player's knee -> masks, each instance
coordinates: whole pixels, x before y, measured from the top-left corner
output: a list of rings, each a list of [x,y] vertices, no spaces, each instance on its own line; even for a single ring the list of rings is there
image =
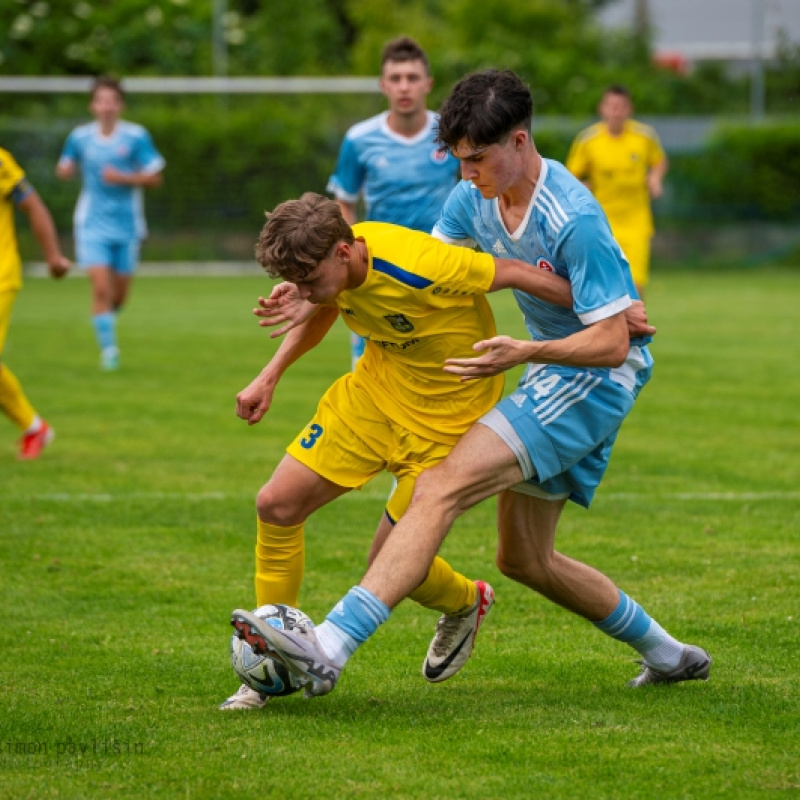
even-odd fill
[[[501,548],[497,552],[496,563],[501,574],[536,591],[542,591],[549,585],[551,573],[548,567],[548,561],[535,557],[520,557]]]
[[[415,505],[432,505],[440,512],[457,514],[461,513],[460,502],[459,494],[454,488],[448,478],[447,470],[440,464],[422,472],[416,480],[411,502]]]
[[[256,506],[258,517],[263,523],[284,527],[296,525],[304,521],[304,512],[299,503],[292,497],[275,490],[271,483],[267,483],[259,491],[256,498]]]

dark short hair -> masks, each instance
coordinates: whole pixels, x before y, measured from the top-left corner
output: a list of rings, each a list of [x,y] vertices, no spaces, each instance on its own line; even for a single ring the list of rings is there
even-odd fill
[[[611,84],[606,88],[604,92],[604,96],[611,94],[620,96],[624,97],[630,101],[632,100],[630,92],[624,85],[620,84]]]
[[[452,149],[463,140],[473,147],[484,147],[503,141],[514,130],[523,128],[530,132],[533,108],[531,93],[525,83],[513,71],[489,69],[467,75],[457,83],[441,107],[437,140],[442,147]]]
[[[118,95],[121,101],[125,99],[125,93],[120,79],[110,75],[101,75],[94,78],[91,86],[90,93],[93,99],[98,90],[102,88],[106,88],[114,90]]]
[[[345,220],[337,203],[330,199],[312,192],[306,192],[299,199],[286,201],[276,206],[272,213],[267,213],[267,221],[262,230],[255,246],[256,259],[271,277],[280,277],[291,282],[301,281],[332,253],[334,247],[340,240],[352,244],[355,240],[351,227]]]
[[[404,36],[389,41],[384,47],[381,62],[381,69],[388,62],[398,63],[412,61],[421,61],[423,64],[427,73],[430,72],[429,64],[427,56],[425,52],[418,43],[409,37]]]

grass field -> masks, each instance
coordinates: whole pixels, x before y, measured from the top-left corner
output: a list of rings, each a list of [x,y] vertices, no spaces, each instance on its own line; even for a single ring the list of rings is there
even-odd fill
[[[418,672],[437,616],[406,602],[351,662],[334,694],[320,699],[285,698],[256,713],[219,713],[215,706],[238,686],[227,660],[230,608],[253,605],[254,495],[282,454],[282,448],[310,416],[321,393],[349,362],[343,327],[287,376],[268,419],[252,429],[234,417],[234,395],[256,374],[275,346],[248,313],[267,278],[141,278],[120,323],[123,370],[101,374],[89,324],[87,282],[31,280],[19,298],[4,356],[58,436],[49,451],[35,463],[16,461],[13,426],[0,420],[0,798],[10,798],[480,798],[771,798],[800,796],[800,539],[800,358],[800,270],[744,270],[725,273],[658,275],[649,294],[649,314],[658,327],[655,376],[620,435],[611,467],[591,511],[566,510],[559,549],[603,570],[675,635],[708,648],[715,660],[711,681],[633,691],[624,685],[638,670],[632,651],[499,575],[494,563],[493,501],[462,517],[443,550],[457,569],[492,582],[499,596],[470,663],[451,682],[429,686]],[[318,513],[307,527],[307,572],[300,605],[317,620],[361,575],[368,544],[390,484],[385,476]],[[501,330],[520,333],[520,317],[509,296],[495,302]]]

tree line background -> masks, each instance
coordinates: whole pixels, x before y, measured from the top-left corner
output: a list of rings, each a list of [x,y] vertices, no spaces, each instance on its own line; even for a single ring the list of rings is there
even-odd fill
[[[765,65],[765,120],[749,120],[750,78],[746,71],[734,72],[718,62],[698,63],[686,72],[660,66],[654,59],[648,30],[608,31],[597,22],[597,11],[614,0],[397,0],[389,4],[382,0],[227,0],[225,14],[215,17],[215,0],[130,0],[107,4],[89,0],[8,0],[0,5],[0,75],[208,76],[221,71],[220,51],[224,43],[224,73],[230,76],[299,76],[378,75],[381,49],[388,39],[403,34],[416,38],[428,52],[436,82],[430,105],[435,108],[455,81],[469,71],[489,66],[509,67],[520,73],[531,86],[537,119],[561,119],[560,126],[533,129],[542,153],[563,160],[572,135],[593,117],[601,91],[610,83],[624,83],[632,91],[638,115],[718,116],[723,120],[701,149],[672,153],[668,197],[655,208],[661,227],[744,221],[796,222],[800,217],[800,48],[784,39],[776,58]],[[381,95],[213,96],[129,95],[126,116],[148,127],[168,162],[164,187],[147,197],[157,254],[179,258],[250,257],[252,232],[259,226],[264,209],[308,189],[324,192],[343,133],[350,124],[385,108]],[[77,187],[54,182],[52,169],[69,128],[87,119],[85,95],[0,95],[0,143],[17,155],[53,208],[60,228],[67,232]]]
[[[417,39],[428,51],[441,93],[470,69],[501,65],[522,73],[533,89],[537,111],[543,114],[592,114],[601,88],[612,82],[625,82],[633,92],[640,112],[656,114],[746,113],[748,106],[748,77],[729,74],[721,63],[702,63],[685,75],[659,66],[653,62],[649,30],[609,31],[598,24],[596,11],[614,0],[527,0],[515,3],[498,0],[306,0],[228,0],[216,41],[225,45],[227,74],[233,76],[376,75],[381,50],[387,38],[404,33]],[[19,75],[83,75],[109,72],[121,75],[210,75],[214,73],[214,0],[128,0],[108,4],[93,0],[71,0],[62,4],[45,0],[8,0],[0,6],[0,73]],[[800,101],[800,47],[785,40],[766,72],[766,106],[769,113],[797,112]]]

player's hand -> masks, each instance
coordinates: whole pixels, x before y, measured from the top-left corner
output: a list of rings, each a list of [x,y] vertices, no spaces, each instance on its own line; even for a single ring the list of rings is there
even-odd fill
[[[525,362],[527,358],[525,343],[507,336],[497,336],[487,340],[481,341],[473,345],[473,350],[484,353],[476,358],[446,359],[444,371],[461,377],[463,381],[475,378],[495,376]]]
[[[51,277],[58,279],[63,278],[68,272],[72,265],[69,259],[62,255],[61,254],[58,258],[48,264],[49,270]]]
[[[643,302],[639,300],[635,300],[625,311],[625,317],[630,338],[636,338],[642,336],[655,335],[657,329],[648,323],[646,309]]]
[[[300,298],[297,288],[293,283],[284,282],[275,286],[268,298],[258,297],[259,308],[254,309],[253,313],[260,318],[259,326],[266,327],[282,326],[270,333],[270,339],[283,335],[307,321],[318,311],[319,306]]]
[[[103,168],[102,173],[102,178],[105,183],[112,185],[125,185],[129,183],[129,174],[121,171],[112,166],[108,165]]]
[[[261,373],[247,387],[237,394],[236,401],[236,413],[239,418],[247,421],[249,426],[259,422],[270,408],[274,392],[274,385],[269,383]]]
[[[663,194],[663,184],[660,175],[653,173],[648,175],[647,181],[649,193],[652,199],[659,199]]]

